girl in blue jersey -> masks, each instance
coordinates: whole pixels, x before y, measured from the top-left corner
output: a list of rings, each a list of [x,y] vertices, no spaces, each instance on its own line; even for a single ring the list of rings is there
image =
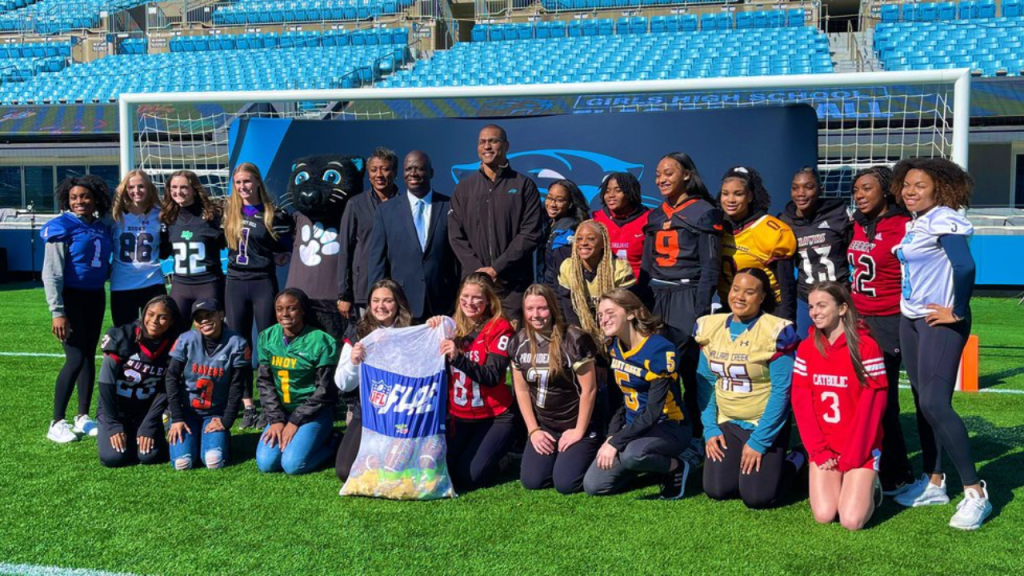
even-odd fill
[[[52,317],[52,333],[62,343],[66,360],[56,380],[53,416],[47,435],[50,440],[59,443],[75,442],[82,435],[96,436],[96,424],[88,415],[95,378],[95,355],[106,307],[104,286],[109,275],[112,246],[108,216],[111,203],[109,189],[104,180],[98,176],[87,175],[65,179],[55,190],[56,203],[61,214],[42,227],[41,236],[45,244],[42,278],[46,297]],[[76,380],[78,392],[78,410],[73,427],[64,419]]]
[[[220,259],[220,252],[225,246],[224,232],[221,227],[221,207],[211,199],[194,172],[184,170],[173,173],[167,181],[160,217],[164,232],[161,239],[161,258],[173,257],[173,275],[170,295],[183,314],[192,309],[194,303],[201,300],[215,299],[222,302],[224,291],[224,276]]]
[[[582,222],[588,219],[589,205],[579,186],[569,180],[560,180],[550,184],[544,200],[544,208],[548,217],[545,223],[543,252],[538,255],[537,282],[553,287],[557,286],[560,264],[571,256],[575,231]]]
[[[196,301],[191,310],[193,328],[181,334],[170,353],[171,360],[166,371],[166,385],[171,424],[168,436],[171,463],[176,470],[187,470],[202,463],[209,469],[221,468],[228,462],[231,427],[237,415],[245,382],[251,381],[251,350],[243,338],[225,326],[223,308],[215,298]]]
[[[228,250],[228,268],[225,289],[226,322],[251,344],[254,319],[258,334],[276,323],[274,305],[278,291],[277,266],[286,264],[290,258],[290,234],[291,220],[284,211],[277,209],[266,189],[258,167],[250,163],[241,163],[234,169],[232,193],[227,202],[224,218],[224,235]],[[259,428],[253,400],[253,389],[251,385],[245,388],[243,398],[244,411],[241,428]]]
[[[632,292],[621,287],[604,294],[598,306],[599,322],[605,336],[609,338],[608,351],[611,375],[623,394],[623,405],[613,417],[608,430],[608,435],[584,478],[584,491],[590,495],[603,495],[617,492],[641,472],[659,473],[665,477],[661,492],[662,499],[677,499],[682,497],[690,466],[681,456],[691,440],[691,427],[684,413],[677,369],[677,349],[669,340],[657,334],[662,325]]]
[[[148,174],[142,170],[131,170],[117,187],[111,214],[113,221],[112,237],[115,246],[110,283],[111,314],[114,326],[118,327],[133,323],[139,316],[142,307],[154,297],[167,294],[159,257],[161,235],[160,210],[160,199],[156,188]]]
[[[973,230],[971,223],[956,211],[967,206],[973,186],[973,179],[957,165],[947,160],[914,158],[902,161],[893,169],[892,192],[913,216],[911,224],[895,252],[902,265],[902,284],[900,338],[903,357],[914,395],[924,471],[921,479],[894,499],[903,506],[913,507],[949,503],[940,454],[944,450],[953,462],[964,487],[964,497],[950,523],[951,527],[967,530],[978,529],[992,510],[985,482],[978,476],[965,425],[951,405],[962,353],[971,329],[970,300],[974,286],[975,266],[967,241]]]

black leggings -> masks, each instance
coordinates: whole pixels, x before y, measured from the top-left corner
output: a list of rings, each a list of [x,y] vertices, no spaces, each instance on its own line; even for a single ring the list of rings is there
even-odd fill
[[[451,419],[447,450],[448,468],[456,491],[466,491],[484,487],[493,483],[497,476],[499,462],[509,449],[513,440],[515,425],[515,414],[510,410],[492,419],[473,420]]]
[[[873,336],[883,351],[888,386],[886,409],[883,418],[883,430],[882,453],[879,465],[879,477],[884,491],[893,490],[902,484],[911,483],[914,479],[900,422],[899,378],[902,359],[899,337],[900,314],[886,316],[870,316],[865,318]]]
[[[117,327],[129,324],[140,318],[142,309],[152,298],[167,294],[163,283],[143,288],[131,290],[110,291],[110,306],[113,325]],[[188,317],[188,312],[184,312],[184,316]]]
[[[759,471],[746,474],[741,473],[741,460],[743,448],[752,433],[731,422],[727,422],[720,425],[728,449],[724,451],[724,459],[718,463],[709,459],[705,461],[703,479],[705,493],[714,500],[725,500],[739,496],[748,508],[759,509],[767,508],[775,504],[787,494],[796,471],[795,467],[786,461],[791,426],[788,422],[762,457]]]
[[[336,457],[335,470],[337,476],[342,483],[346,482],[349,476],[360,447],[362,433],[361,412],[361,406],[356,399],[352,405],[353,414],[351,422],[347,425],[345,433],[339,445]]]
[[[557,452],[557,442],[562,434],[546,430],[556,439],[556,451],[549,455],[541,455],[535,450],[531,441],[527,439],[522,458],[520,479],[524,488],[530,490],[543,489],[553,486],[560,494],[570,494],[580,491],[583,487],[584,477],[605,438],[594,432],[590,432],[564,452]]]
[[[194,303],[203,299],[216,298],[224,306],[224,280],[221,278],[216,280],[199,284],[188,284],[172,280],[170,295],[178,307],[180,313],[190,326],[191,310]]]
[[[95,382],[95,356],[106,309],[106,295],[104,290],[82,290],[67,287],[63,291],[63,300],[69,332],[63,344],[66,360],[56,379],[53,415],[53,421],[65,420],[68,405],[77,381],[79,415],[88,414]]]
[[[225,293],[225,303],[226,323],[236,332],[241,335],[253,346],[252,335],[254,317],[257,332],[261,332],[276,323],[274,303],[278,290],[276,277],[246,280],[229,277],[226,282]],[[253,399],[252,379],[248,379],[243,390],[243,399]]]
[[[700,438],[704,435],[697,399],[697,371],[699,360],[699,347],[693,338],[693,328],[697,320],[696,303],[697,292],[696,288],[678,286],[676,287],[655,287],[653,291],[654,305],[652,312],[665,323],[663,335],[675,345],[678,351],[677,370],[682,382],[683,402],[687,418],[691,424],[694,438]]]
[[[154,441],[153,448],[148,454],[142,454],[138,448],[138,429],[143,422],[144,413],[126,422],[122,422],[125,436],[125,452],[121,453],[114,450],[110,442],[110,426],[105,416],[101,413],[98,418],[98,454],[102,465],[108,467],[123,467],[139,463],[148,465],[167,462],[169,449],[167,441],[163,434],[158,434]]]
[[[917,411],[917,420],[922,453],[923,471],[927,474],[942,473],[941,454],[943,450],[950,456],[963,484],[967,486],[980,482],[975,466],[965,425],[951,405],[962,353],[970,332],[971,323],[970,318],[952,325],[929,326],[924,318],[914,319],[903,317],[900,326],[900,337],[905,365],[910,379]]]

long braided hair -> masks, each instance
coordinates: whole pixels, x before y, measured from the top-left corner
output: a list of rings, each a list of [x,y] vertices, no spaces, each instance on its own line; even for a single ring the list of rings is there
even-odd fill
[[[604,337],[596,320],[595,307],[601,296],[615,288],[614,279],[614,257],[610,248],[610,243],[608,231],[603,224],[591,219],[583,222],[578,226],[576,231],[577,237],[584,227],[589,227],[598,233],[601,238],[601,257],[596,269],[596,276],[594,280],[595,293],[591,295],[584,274],[584,261],[579,255],[578,250],[574,247],[571,258],[571,267],[569,275],[569,289],[573,308],[580,320],[581,328],[588,333],[594,336],[597,342],[603,341]]]

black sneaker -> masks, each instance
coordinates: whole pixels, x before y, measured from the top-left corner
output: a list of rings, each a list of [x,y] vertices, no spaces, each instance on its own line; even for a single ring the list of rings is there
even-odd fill
[[[682,498],[684,494],[686,482],[691,466],[687,460],[681,459],[678,461],[680,465],[675,471],[668,474],[661,490],[660,498],[666,500],[673,500]]]
[[[256,429],[263,430],[268,425],[266,417],[264,412],[260,411],[256,423]]]
[[[241,429],[254,429],[257,425],[257,413],[254,407],[252,406],[244,408],[244,409],[241,421]]]

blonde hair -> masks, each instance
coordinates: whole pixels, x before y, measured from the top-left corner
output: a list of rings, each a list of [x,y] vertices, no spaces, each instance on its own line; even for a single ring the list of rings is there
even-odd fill
[[[220,213],[220,206],[216,201],[212,200],[195,173],[188,170],[180,170],[171,174],[166,181],[164,195],[160,217],[161,222],[169,225],[175,222],[182,208],[174,201],[170,192],[171,184],[176,177],[186,178],[196,197],[196,201],[202,206],[201,218],[208,222],[213,221]]]
[[[596,288],[596,294],[590,294],[588,284],[584,276],[584,260],[580,257],[576,246],[572,249],[571,266],[568,276],[570,296],[573,308],[580,320],[581,328],[599,341],[604,338],[596,320],[596,313],[594,302],[604,294],[616,288],[614,280],[614,256],[609,248],[610,244],[608,232],[604,225],[594,220],[586,220],[577,226],[575,234],[577,237],[584,226],[588,226],[597,231],[601,238],[602,246],[602,256],[596,268],[596,275],[593,284]]]
[[[551,331],[550,336],[546,336],[537,331],[529,322],[523,322],[523,329],[529,341],[531,357],[531,367],[535,367],[538,352],[537,345],[538,338],[550,338],[548,369],[550,376],[557,376],[563,371],[564,367],[562,363],[562,347],[567,331],[567,326],[563,317],[554,292],[549,286],[541,284],[533,284],[524,292],[523,301],[524,307],[526,298],[530,296],[539,296],[544,298],[551,313]]]
[[[272,227],[275,215],[275,206],[267,191],[258,167],[251,163],[246,162],[238,165],[232,173],[232,192],[227,201],[227,206],[224,217],[224,230],[226,242],[229,249],[237,251],[241,238],[243,200],[234,185],[234,178],[238,173],[243,172],[250,174],[253,178],[260,203],[264,206],[263,215],[263,222],[272,239],[277,240],[278,236]]]
[[[128,172],[116,189],[111,215],[116,222],[121,223],[132,202],[127,193],[131,178],[142,178],[146,192],[142,205],[142,210],[143,214],[147,213],[154,207],[160,205],[160,197],[157,189],[149,175],[144,170],[136,169]]]
[[[484,314],[491,316],[480,322],[473,321],[463,313],[461,306],[457,306],[454,319],[456,324],[456,331],[455,336],[456,340],[464,338],[471,334],[479,326],[484,326],[503,317],[501,299],[497,296],[493,282],[489,275],[477,272],[468,275],[463,281],[457,292],[459,298],[466,286],[471,284],[480,287],[488,304]]]

